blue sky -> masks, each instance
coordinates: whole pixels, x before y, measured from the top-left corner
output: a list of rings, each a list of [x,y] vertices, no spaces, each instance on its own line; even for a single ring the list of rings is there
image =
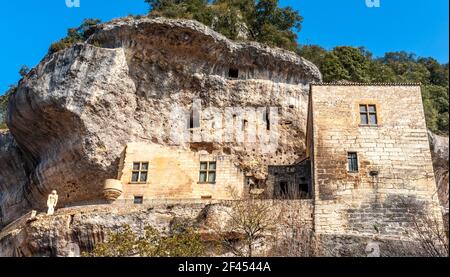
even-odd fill
[[[442,63],[448,63],[449,41],[449,0],[380,0],[380,8],[368,8],[363,0],[279,0],[282,6],[289,5],[298,10],[304,18],[303,28],[299,35],[299,42],[303,44],[317,44],[329,49],[338,45],[365,46],[378,57],[386,52],[403,50],[415,53],[419,56],[432,56]],[[0,94],[19,79],[18,71],[23,64],[33,68],[44,57],[50,44],[64,36],[68,28],[78,26],[84,18],[99,18],[104,21],[130,14],[145,14],[148,8],[144,0],[80,0],[80,8],[67,8],[64,0],[20,0],[16,1],[2,1],[0,12],[0,49]]]

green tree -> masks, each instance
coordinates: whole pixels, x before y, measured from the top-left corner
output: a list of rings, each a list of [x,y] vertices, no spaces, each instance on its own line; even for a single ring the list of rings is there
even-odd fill
[[[318,68],[322,68],[323,64],[323,62],[327,54],[327,50],[317,45],[303,45],[297,49],[297,54],[298,54],[308,60],[315,64]]]
[[[420,58],[418,59],[418,63],[426,67],[429,72],[429,82],[432,84],[442,86],[448,86],[449,80],[449,73],[448,64],[444,65],[439,64],[434,58],[429,57],[427,58]]]
[[[296,41],[297,37],[295,31],[299,32],[301,29],[301,24],[303,20],[299,13],[290,7],[282,8],[278,7],[278,0],[258,0],[255,9],[255,13],[256,17],[255,24],[251,27],[254,38],[258,41],[272,46],[276,46],[291,50],[295,50],[298,46]]]
[[[123,225],[118,232],[109,232],[107,240],[101,243],[96,244],[94,248],[91,252],[86,252],[82,254],[83,256],[94,257],[129,257],[133,256],[150,257],[196,257],[205,255],[205,250],[199,234],[195,233],[192,228],[181,226],[176,227],[174,233],[168,236],[161,235],[155,228],[148,226],[144,227],[144,235],[139,235],[128,225]]]
[[[359,82],[368,82],[369,80],[368,73],[369,63],[367,59],[364,55],[359,48],[350,47],[346,46],[340,46],[335,48],[331,51],[338,59],[340,64],[344,68],[347,73],[348,81]]]
[[[449,125],[448,121],[449,101],[449,92],[448,87],[444,87],[435,85],[429,85],[427,86],[422,86],[422,95],[424,103],[424,106],[427,123],[427,127],[431,130],[436,133],[443,134],[448,134],[448,129]]]
[[[81,25],[75,28],[70,28],[67,33],[66,37],[52,44],[49,49],[49,54],[51,54],[70,47],[74,44],[84,42],[93,32],[93,27],[102,22],[98,19],[85,19]]]
[[[379,82],[384,83],[397,82],[397,77],[393,69],[379,61],[375,60],[369,62],[368,71],[368,75],[371,83],[372,82]]]
[[[295,51],[297,46],[296,37],[297,39],[296,31],[300,31],[303,19],[298,12],[290,7],[283,8],[279,7],[278,0],[214,0],[210,2],[202,0],[145,0],[150,6],[150,16],[162,16],[170,18],[179,18],[194,19],[212,28],[216,31],[231,39],[242,39],[239,35],[245,29],[248,39],[271,45]]]
[[[350,80],[350,76],[348,72],[340,62],[339,57],[334,54],[335,53],[330,52],[325,55],[323,62],[321,64],[320,70],[323,75],[323,80],[326,82],[331,82],[345,80]]]

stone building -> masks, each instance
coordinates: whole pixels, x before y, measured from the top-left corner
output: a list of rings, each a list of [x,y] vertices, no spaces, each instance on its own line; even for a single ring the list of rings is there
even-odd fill
[[[410,226],[411,217],[421,213],[441,218],[426,126],[420,88],[419,84],[315,84],[311,85],[307,134],[307,154],[311,160],[314,206],[314,226],[317,234],[383,234],[392,236],[403,235]]]
[[[123,153],[118,176],[121,193],[117,200],[140,204],[146,200],[163,199],[207,199],[222,200],[246,197],[253,187],[263,189],[265,197],[276,199],[311,199],[313,204],[312,215],[316,234],[381,234],[400,237],[409,227],[410,216],[419,213],[439,215],[439,207],[420,90],[420,86],[416,84],[331,84],[317,83],[310,86],[306,144],[307,149],[305,158],[293,164],[268,166],[266,179],[259,183],[254,182],[255,176],[237,165],[230,154],[204,150],[194,151],[177,146],[164,146],[148,143],[129,143]],[[200,128],[205,123],[199,123]]]
[[[298,199],[301,212],[313,226],[316,233],[325,235],[380,234],[395,236],[403,234],[408,227],[408,218],[418,212],[440,216],[420,91],[418,84],[324,84],[318,67],[294,53],[250,42],[234,42],[195,21],[189,20],[157,18],[124,18],[99,25],[88,40],[47,56],[23,79],[9,101],[7,121],[10,133],[0,133],[0,227],[9,224],[31,209],[41,210],[49,192],[55,188],[60,196],[57,207],[103,204],[105,200],[139,204],[164,199],[193,201],[226,200],[236,197],[243,198],[254,191],[268,198],[285,199]],[[180,142],[173,134],[182,133]],[[138,210],[140,205],[129,205]]]
[[[242,196],[244,188],[244,181],[245,177],[242,170],[232,163],[229,156],[209,154],[205,152],[194,152],[171,147],[163,147],[159,145],[138,143],[129,143],[126,148],[119,172],[119,179],[123,187],[123,193],[117,200],[135,201],[134,203],[142,203],[147,199],[231,199]]]

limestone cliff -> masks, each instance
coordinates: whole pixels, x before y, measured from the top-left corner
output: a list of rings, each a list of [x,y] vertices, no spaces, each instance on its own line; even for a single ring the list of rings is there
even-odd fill
[[[0,232],[0,256],[62,256],[73,255],[71,245],[75,244],[82,250],[89,250],[97,242],[103,240],[108,230],[114,230],[124,223],[141,230],[145,223],[167,231],[175,217],[186,217],[200,225],[207,225],[208,217],[202,218],[208,210],[206,204],[131,206],[89,206],[61,209],[83,203],[94,203],[102,198],[102,184],[105,179],[117,177],[121,157],[127,142],[148,142],[200,151],[229,154],[237,166],[259,178],[264,178],[268,165],[288,165],[304,157],[309,83],[321,81],[321,75],[316,66],[291,52],[270,48],[254,43],[240,43],[231,41],[198,22],[186,20],[124,18],[100,25],[86,42],[47,56],[20,83],[17,91],[10,100],[7,121],[10,132],[0,133],[0,228],[17,221]],[[217,107],[222,112],[227,107],[262,107],[273,106],[279,108],[280,116],[277,132],[280,138],[277,150],[273,153],[262,153],[258,148],[229,142],[176,145],[170,134],[173,127],[170,123],[171,111],[180,106],[188,111],[199,98],[203,107]],[[448,139],[429,134],[441,203],[448,206],[448,144]],[[29,222],[29,216],[19,217],[33,209],[43,212],[47,195],[53,188],[61,195],[56,215],[51,217],[40,214]],[[363,256],[367,238],[357,247]],[[238,71],[237,78],[229,78],[230,70]],[[311,214],[312,204],[307,201],[308,208],[300,209]],[[207,116],[200,119],[207,123],[213,119]],[[342,239],[343,246],[348,240]]]
[[[436,179],[437,187],[437,191],[440,203],[443,208],[446,215],[444,218],[447,222],[446,226],[448,227],[448,219],[449,197],[449,138],[447,137],[436,135],[429,131],[429,137],[430,145],[433,161],[433,165]]]
[[[229,212],[232,207],[229,203],[225,202],[212,201],[208,203],[191,201],[187,202],[168,201],[160,200],[152,204],[138,205],[99,205],[58,209],[52,217],[40,212],[36,217],[28,214],[15,221],[0,232],[0,257],[10,256],[78,256],[84,252],[92,250],[94,245],[107,239],[111,232],[115,232],[127,225],[137,233],[142,234],[146,226],[150,226],[158,230],[163,236],[173,234],[181,226],[187,226],[194,229],[202,236],[202,240],[207,242],[217,235],[225,237],[230,233],[240,232],[229,228]],[[291,234],[293,224],[295,223],[302,227],[302,231],[308,232],[311,228],[312,216],[311,212],[312,206],[312,201],[293,201],[288,204],[284,201],[274,202],[267,200],[264,205],[269,205],[275,213],[280,215],[276,220],[276,228],[264,234],[264,243],[255,248],[258,255],[269,255],[268,251],[275,251],[277,244]],[[218,250],[217,245],[208,250],[217,255],[230,255],[229,250]]]
[[[276,153],[266,155],[253,147],[246,147],[233,143],[190,144],[183,146],[195,151],[202,150],[230,154],[236,164],[260,178],[264,177],[267,165],[290,164],[303,157],[308,93],[308,83],[321,81],[321,75],[316,66],[291,52],[270,48],[254,43],[239,43],[231,41],[196,21],[182,20],[125,18],[98,26],[88,41],[47,56],[21,81],[15,94],[10,99],[7,120],[11,135],[2,136],[2,151],[0,158],[8,162],[0,163],[1,207],[0,217],[4,225],[31,208],[44,209],[46,195],[55,188],[60,196],[59,207],[102,198],[102,182],[108,178],[116,178],[121,154],[127,142],[143,141],[166,145],[174,144],[170,136],[172,125],[167,121],[176,105],[191,110],[194,99],[201,99],[202,107],[216,107],[222,110],[226,107],[278,107],[281,115],[278,130],[280,141]],[[230,69],[239,71],[237,78],[229,79]],[[204,121],[212,120],[205,116]]]

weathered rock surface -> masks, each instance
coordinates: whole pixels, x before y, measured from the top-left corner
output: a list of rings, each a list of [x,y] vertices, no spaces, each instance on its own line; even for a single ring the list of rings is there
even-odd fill
[[[195,223],[197,217],[207,204],[186,204],[184,205],[169,205],[135,206],[122,206],[102,205],[60,209],[52,216],[41,213],[33,220],[23,219],[4,230],[0,234],[0,256],[77,256],[86,251],[92,250],[94,245],[105,240],[109,233],[117,231],[125,225],[129,225],[134,231],[143,232],[145,226],[151,226],[166,235],[170,231],[175,219],[188,219]]]
[[[303,156],[308,90],[308,83],[321,80],[321,76],[316,66],[291,52],[265,47],[255,43],[235,43],[196,21],[160,19],[124,19],[101,25],[88,41],[93,44],[80,44],[48,56],[22,80],[15,95],[10,99],[7,123],[23,158],[28,161],[27,171],[15,173],[15,168],[20,168],[21,159],[17,159],[18,165],[0,166],[1,180],[9,180],[2,184],[1,217],[5,224],[21,214],[10,207],[22,198],[28,208],[43,209],[47,195],[54,188],[60,196],[59,206],[102,198],[102,182],[109,178],[116,178],[120,156],[127,142],[147,141],[164,145],[173,144],[170,135],[172,126],[167,122],[175,106],[190,109],[195,99],[201,99],[203,107],[258,107],[275,106],[281,109],[281,122],[288,121],[289,125],[279,125],[280,142],[276,153],[265,155],[251,147],[247,148],[231,143],[215,143],[205,145],[207,151],[226,152],[233,155],[235,162],[245,168],[252,167],[255,175],[264,175],[268,164],[290,164]],[[229,68],[239,68],[239,78],[231,80],[227,77]],[[183,146],[202,151],[202,146],[190,144]],[[10,154],[1,153],[6,159]],[[206,116],[203,120],[213,120]]]
[[[186,224],[201,234],[202,238],[207,241],[215,237],[240,232],[231,228],[230,221],[230,214],[233,208],[232,203],[218,201],[202,202],[155,201],[155,204],[135,205],[96,205],[58,209],[52,217],[42,213],[33,218],[28,214],[15,221],[0,232],[0,256],[76,256],[83,252],[92,250],[96,243],[105,241],[110,233],[118,231],[125,225],[130,226],[136,233],[143,234],[145,226],[150,226],[156,229],[163,235],[169,235],[182,224]],[[281,241],[287,230],[291,231],[293,222],[300,224],[303,230],[310,230],[312,220],[311,201],[307,200],[294,201],[290,202],[265,200],[262,204],[273,208],[274,213],[279,214],[273,221],[275,229],[264,236],[265,247],[258,247],[257,253],[262,254],[271,248],[271,243]],[[302,212],[297,211],[302,207]],[[226,251],[222,254],[228,255]]]
[[[449,198],[449,139],[448,137],[436,135],[429,131],[429,137],[430,145],[432,156],[435,175],[437,186],[437,192],[442,208],[443,206],[445,216],[443,217],[446,221],[446,226],[448,229],[448,220]]]
[[[12,219],[25,212],[29,204],[24,196],[27,192],[25,191],[26,187],[27,177],[30,169],[27,164],[26,159],[21,151],[18,147],[10,133],[6,131],[0,131],[0,228],[6,224],[8,219]]]
[[[42,213],[33,218],[28,215],[18,220],[0,232],[0,257],[66,256],[78,256],[85,252],[91,251],[95,244],[107,240],[110,232],[119,232],[124,225],[129,225],[137,234],[143,234],[145,226],[150,226],[156,229],[163,235],[169,235],[177,230],[179,222],[188,222],[193,229],[200,233],[202,240],[211,242],[219,237],[227,237],[231,236],[235,239],[239,237],[239,231],[231,230],[227,223],[230,219],[230,205],[226,203],[175,203],[171,204],[162,202],[149,205],[133,205],[129,206],[101,205],[77,207],[60,209],[52,217]],[[311,231],[311,215],[305,212],[310,203],[306,201],[290,202],[282,201],[274,204],[273,208],[282,211],[279,216],[274,218],[275,229],[264,234],[255,245],[254,255],[259,256],[365,256],[373,254],[381,256],[415,256],[425,255],[420,247],[413,242],[378,238],[374,236],[333,236],[325,235],[315,236]],[[216,245],[209,248],[208,253],[211,255],[234,256],[225,248],[219,251]],[[376,248],[367,248],[372,245]]]

